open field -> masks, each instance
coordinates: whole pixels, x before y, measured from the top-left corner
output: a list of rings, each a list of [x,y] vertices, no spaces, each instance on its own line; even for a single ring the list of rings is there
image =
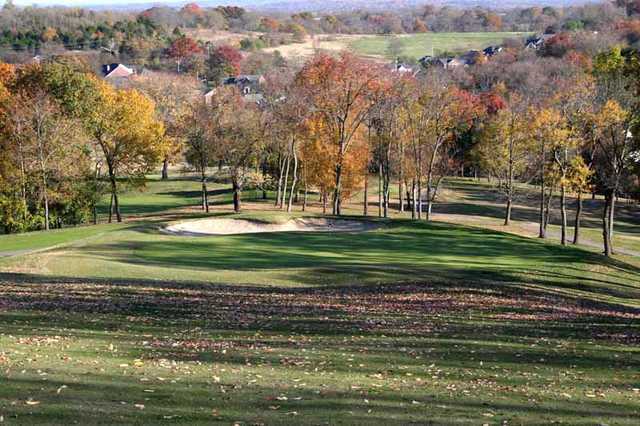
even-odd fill
[[[503,32],[499,33],[437,33],[415,34],[396,36],[372,35],[318,35],[313,39],[309,37],[305,43],[298,43],[265,49],[265,51],[270,52],[277,50],[286,58],[294,60],[304,59],[312,56],[318,49],[333,52],[344,50],[351,50],[358,54],[376,59],[391,59],[388,48],[392,40],[398,40],[402,56],[418,59],[426,55],[439,54],[446,52],[459,53],[474,49],[480,50],[492,45],[501,44],[505,39],[526,37],[527,33],[518,33]]]
[[[378,226],[361,233],[271,233],[198,237],[167,235],[161,231],[167,224],[204,217],[197,208],[199,183],[186,176],[163,182],[153,179],[144,192],[134,190],[121,198],[127,223],[29,234],[29,238],[0,235],[0,251],[15,251],[0,260],[0,418],[7,424],[229,424],[405,424],[431,421],[436,424],[584,424],[635,425],[640,414],[640,267],[637,207],[620,206],[616,239],[629,252],[607,261],[593,246],[561,247],[555,242],[532,239],[536,208],[524,197],[515,208],[513,227],[501,228],[501,203],[489,184],[465,179],[450,179],[435,210],[437,222],[417,222],[395,212],[392,219],[366,218]],[[290,218],[252,191],[247,192],[246,212],[231,215],[229,187],[212,183],[212,217],[230,217],[282,223]],[[586,202],[585,241],[597,240],[599,200]],[[362,210],[357,198],[346,209],[354,220]],[[316,196],[308,212],[293,216],[320,216]],[[370,195],[370,212],[376,214],[376,196]]]
[[[398,41],[402,56],[418,59],[426,55],[439,55],[445,52],[454,53],[459,53],[471,50],[481,50],[492,45],[501,44],[505,39],[526,37],[526,33],[499,32],[494,33],[431,33],[404,35],[395,37],[389,36],[364,37],[350,42],[349,47],[357,53],[367,56],[381,56],[389,58],[388,47],[394,38]]]

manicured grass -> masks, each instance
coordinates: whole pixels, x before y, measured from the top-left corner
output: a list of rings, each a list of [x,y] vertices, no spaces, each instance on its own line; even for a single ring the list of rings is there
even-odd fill
[[[33,232],[20,234],[0,235],[0,257],[4,256],[15,255],[24,252],[47,248],[54,246],[100,235],[106,232],[122,228],[124,225],[111,224],[113,225],[84,226],[57,230]]]
[[[446,52],[458,53],[470,50],[481,50],[489,46],[502,43],[505,39],[526,37],[527,33],[502,32],[483,32],[481,33],[436,33],[414,34],[395,37],[402,46],[402,55],[418,59],[426,55],[437,55]],[[394,36],[378,36],[376,37],[367,37],[353,41],[349,47],[361,55],[388,56],[388,48]]]
[[[123,183],[124,191],[119,197],[122,214],[127,216],[136,215],[146,215],[159,213],[174,209],[198,204],[201,196],[201,185],[194,176],[181,176],[173,177],[167,181],[162,181],[156,176],[151,176],[142,188],[127,189]],[[108,215],[110,196],[105,196],[99,208],[99,212],[103,217]],[[229,191],[221,185],[208,184],[212,191]]]
[[[131,215],[140,219],[127,224],[63,230],[65,246],[0,260],[0,276],[0,416],[6,424],[281,424],[534,424],[635,425],[640,414],[640,268],[581,249],[475,227],[402,219],[376,220],[382,227],[365,233],[279,233],[208,237],[183,237],[164,234],[160,228],[169,221],[202,216],[200,212],[174,213],[198,199],[190,180],[150,183],[148,192],[127,194]],[[487,199],[491,187],[452,179],[447,190],[451,191],[436,210],[488,217],[498,214],[499,207],[479,202]],[[287,220],[285,212],[246,212],[238,217],[267,221]],[[230,199],[223,186],[211,197],[214,208]],[[60,244],[37,232],[33,247]],[[30,249],[27,238],[12,248]],[[632,235],[634,220],[628,219],[625,231]],[[525,220],[529,210],[522,208],[516,218]],[[18,240],[18,236],[0,237],[0,242]],[[231,213],[216,212],[210,216],[229,217]]]

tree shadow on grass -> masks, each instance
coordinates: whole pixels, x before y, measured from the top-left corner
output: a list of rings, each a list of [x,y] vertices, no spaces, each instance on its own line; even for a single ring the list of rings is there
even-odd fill
[[[630,404],[601,401],[578,402],[566,399],[533,403],[520,396],[512,396],[508,401],[495,401],[485,394],[464,395],[453,396],[441,391],[418,392],[414,390],[394,392],[388,390],[373,392],[354,390],[318,390],[311,388],[290,389],[282,385],[255,384],[251,386],[237,387],[230,383],[222,382],[213,388],[204,380],[166,385],[154,379],[143,386],[133,378],[88,374],[82,383],[62,379],[43,381],[39,379],[13,377],[5,383],[12,393],[26,393],[34,395],[44,402],[40,407],[27,407],[17,404],[7,407],[6,416],[10,421],[15,417],[35,423],[46,423],[56,419],[73,419],[85,424],[107,424],[115,422],[126,424],[155,424],[162,422],[198,424],[246,422],[253,424],[319,424],[328,421],[351,424],[447,424],[458,419],[476,420],[486,422],[486,413],[491,411],[493,420],[504,421],[524,418],[547,422],[557,419],[604,418],[633,425],[634,407]],[[135,408],[134,403],[144,402],[144,410]],[[154,393],[144,393],[144,386],[153,388]],[[67,389],[57,396],[56,389]]]
[[[431,282],[389,285],[277,288],[145,280],[101,280],[0,273],[0,317],[4,334],[37,346],[40,353],[47,346],[44,336],[66,336],[64,352],[73,358],[92,349],[107,373],[82,373],[82,382],[38,378],[31,380],[15,375],[4,381],[0,394],[12,398],[27,395],[42,401],[33,419],[46,419],[48,406],[59,404],[59,415],[94,421],[96,417],[92,409],[79,416],[73,408],[78,401],[98,407],[104,418],[150,423],[170,411],[189,421],[201,421],[200,414],[188,413],[215,400],[222,415],[237,420],[259,418],[273,405],[329,419],[353,410],[368,410],[372,405],[381,424],[400,419],[408,407],[423,409],[420,417],[448,415],[454,406],[460,416],[481,416],[489,407],[511,416],[520,414],[564,417],[596,415],[625,421],[635,409],[622,403],[581,399],[581,403],[546,397],[535,405],[520,395],[506,402],[513,389],[545,390],[550,377],[574,371],[583,374],[573,388],[620,388],[623,379],[630,383],[640,364],[636,349],[640,343],[640,310],[536,289],[528,289],[506,281]],[[189,367],[188,380],[171,385],[154,379],[159,373],[145,371],[146,366],[159,363],[182,366],[222,365],[242,372],[263,366],[277,377],[250,386],[241,372],[223,376],[220,383],[211,386],[210,370],[198,375]],[[462,385],[493,382],[492,396],[477,392],[453,395],[443,387],[431,387],[426,396],[424,385],[396,390],[386,388],[369,392],[369,385],[360,386],[359,381],[378,376],[392,387],[409,376],[430,378],[438,369],[448,373],[437,380]],[[143,358],[144,367],[127,369],[128,375],[113,366],[128,359]],[[342,376],[358,388],[345,392],[332,381]],[[314,381],[305,388],[292,387],[291,376]],[[20,405],[6,408],[4,414],[25,416],[27,411]],[[301,401],[273,401],[282,393],[302,397]],[[44,370],[51,375],[66,368],[64,363]],[[132,403],[145,403],[144,411],[131,410]],[[114,341],[119,348],[118,354],[105,349]],[[609,376],[588,376],[592,372],[611,371]],[[77,339],[91,339],[90,349]],[[62,384],[70,388],[57,394]],[[29,368],[41,368],[36,360]]]

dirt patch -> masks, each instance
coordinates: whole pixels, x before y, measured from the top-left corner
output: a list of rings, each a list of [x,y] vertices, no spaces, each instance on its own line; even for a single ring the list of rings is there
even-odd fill
[[[334,34],[336,35],[314,36],[308,36],[303,43],[294,43],[286,45],[271,47],[263,49],[264,52],[271,53],[277,50],[281,53],[283,57],[289,60],[305,60],[313,56],[319,51],[334,52],[338,52],[349,49],[350,44],[355,41],[363,38],[376,37],[371,35],[358,34],[352,35]]]
[[[343,219],[307,218],[292,219],[282,223],[271,223],[242,219],[227,219],[212,218],[183,222],[167,226],[164,231],[173,235],[192,236],[225,235],[283,232],[362,232],[377,228],[379,224],[361,221]]]

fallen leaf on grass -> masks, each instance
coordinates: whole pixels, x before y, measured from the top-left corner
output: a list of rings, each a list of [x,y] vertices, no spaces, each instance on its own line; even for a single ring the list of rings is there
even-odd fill
[[[31,399],[28,399],[25,403],[32,406],[40,404],[40,401],[36,401]]]
[[[135,404],[134,407],[139,409],[142,410],[146,407],[145,406],[144,404]]]

